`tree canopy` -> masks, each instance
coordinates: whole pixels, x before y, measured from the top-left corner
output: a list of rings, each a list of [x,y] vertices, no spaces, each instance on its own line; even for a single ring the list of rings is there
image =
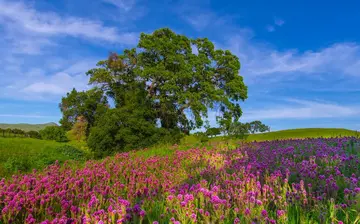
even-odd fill
[[[191,39],[183,35],[179,35],[166,28],[157,30],[151,34],[141,34],[137,48],[125,50],[123,54],[112,54],[108,60],[100,61],[97,68],[92,69],[87,73],[90,77],[90,84],[96,84],[105,91],[109,97],[113,98],[116,103],[116,107],[123,107],[127,102],[126,93],[136,91],[149,103],[149,109],[153,110],[156,118],[160,121],[161,127],[168,129],[179,128],[184,131],[188,131],[203,126],[203,117],[207,116],[208,109],[217,106],[223,115],[221,119],[238,120],[242,113],[238,102],[247,98],[247,88],[239,74],[240,64],[238,57],[227,50],[216,49],[213,43],[206,38]],[[196,49],[196,53],[191,49]]]
[[[63,116],[60,123],[68,130],[73,126],[78,116],[84,116],[89,126],[89,136],[88,141],[90,148],[118,148],[126,148],[125,145],[133,145],[129,143],[131,138],[138,138],[136,141],[152,142],[144,139],[153,138],[148,133],[151,129],[155,134],[160,130],[172,133],[180,132],[187,134],[192,130],[203,126],[203,119],[207,117],[209,109],[219,109],[218,122],[230,123],[239,119],[242,113],[239,103],[247,98],[247,87],[239,74],[240,66],[239,59],[228,50],[216,49],[213,43],[206,38],[191,39],[183,35],[177,34],[167,28],[161,28],[150,34],[141,33],[137,47],[130,49],[126,49],[121,53],[111,53],[108,59],[98,62],[97,67],[88,71],[89,83],[97,88],[84,92],[78,92],[74,90],[62,99],[60,106]],[[105,107],[108,99],[114,102],[114,108]],[[102,142],[103,147],[94,143]],[[105,138],[112,142],[105,143]]]

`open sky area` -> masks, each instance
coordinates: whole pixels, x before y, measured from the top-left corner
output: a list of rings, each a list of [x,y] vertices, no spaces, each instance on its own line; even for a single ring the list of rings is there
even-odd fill
[[[243,113],[242,121],[260,120],[271,126],[272,130],[307,127],[339,127],[360,130],[360,31],[357,27],[360,23],[360,1],[256,1],[232,1],[118,0],[23,0],[0,0],[0,123],[34,123],[57,122],[61,116],[58,105],[62,96],[74,87],[79,90],[87,89],[88,78],[84,73],[89,69],[94,67],[98,61],[106,58],[111,51],[120,52],[124,49],[135,47],[140,33],[144,32],[149,33],[159,28],[168,27],[178,33],[193,37],[207,37],[214,42],[217,48],[229,49],[240,58],[241,66],[240,74],[248,87],[248,99],[242,103]],[[211,111],[209,118],[214,125],[216,112]]]

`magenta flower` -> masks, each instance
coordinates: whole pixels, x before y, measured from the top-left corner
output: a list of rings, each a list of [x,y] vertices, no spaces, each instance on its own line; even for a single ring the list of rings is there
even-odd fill
[[[268,216],[268,212],[266,210],[262,210],[261,214],[263,217],[267,217]]]

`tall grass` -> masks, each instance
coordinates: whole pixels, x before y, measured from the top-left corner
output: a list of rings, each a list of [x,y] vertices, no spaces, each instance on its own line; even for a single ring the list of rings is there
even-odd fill
[[[80,155],[76,148],[63,143],[59,143],[54,141],[41,140],[28,138],[0,138],[0,178],[10,176],[13,174],[21,172],[28,172],[34,169],[42,169],[45,167],[58,161],[61,163],[71,159],[78,159],[73,155]]]

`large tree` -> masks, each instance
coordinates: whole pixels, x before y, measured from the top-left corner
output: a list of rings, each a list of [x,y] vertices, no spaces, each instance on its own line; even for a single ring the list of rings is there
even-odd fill
[[[166,129],[179,129],[185,132],[203,125],[203,119],[207,114],[209,108],[218,108],[220,113],[219,120],[225,120],[229,122],[238,120],[242,113],[239,103],[247,98],[247,88],[239,74],[240,64],[239,59],[228,50],[215,49],[214,43],[205,38],[191,39],[183,35],[177,34],[166,28],[155,30],[152,34],[141,34],[137,48],[126,50],[121,54],[113,54],[106,60],[98,62],[98,67],[87,72],[90,77],[90,84],[95,84],[105,92],[107,96],[114,99],[116,108],[125,106],[133,100],[135,95],[139,96],[136,100],[146,105],[141,107],[150,109],[161,126]]]

